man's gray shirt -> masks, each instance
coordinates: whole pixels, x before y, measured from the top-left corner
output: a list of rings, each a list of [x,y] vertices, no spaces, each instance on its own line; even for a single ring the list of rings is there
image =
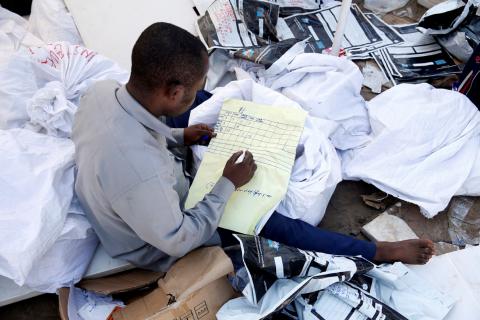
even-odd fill
[[[76,192],[86,212],[88,218],[106,250],[113,257],[124,259],[138,266],[155,270],[166,271],[173,262],[195,248],[218,241],[216,229],[227,202],[234,190],[234,185],[223,176],[208,195],[192,209],[184,210],[183,205],[188,194],[189,182],[184,173],[181,162],[168,150],[168,146],[183,144],[183,129],[171,129],[141,106],[128,92],[125,87],[114,81],[102,81],[93,85],[82,99],[75,119],[72,138],[75,144],[77,169]]]

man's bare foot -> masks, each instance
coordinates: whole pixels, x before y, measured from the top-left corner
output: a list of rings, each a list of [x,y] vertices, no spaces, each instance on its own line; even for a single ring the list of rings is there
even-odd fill
[[[419,239],[412,239],[414,240],[409,240],[394,242],[376,242],[377,249],[374,260],[380,262],[402,262],[408,264],[423,264],[427,263],[435,252],[433,243],[431,240]]]

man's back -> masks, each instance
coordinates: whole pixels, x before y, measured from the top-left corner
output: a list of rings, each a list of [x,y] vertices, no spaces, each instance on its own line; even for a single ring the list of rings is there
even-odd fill
[[[121,86],[117,83],[112,81],[99,82],[91,88],[83,98],[76,117],[72,136],[76,146],[76,160],[78,171],[76,186],[76,192],[85,208],[88,217],[106,249],[110,255],[130,260],[136,260],[136,255],[148,253],[150,257],[145,263],[147,267],[151,262],[155,263],[167,256],[141,239],[122,218],[116,213],[112,207],[118,197],[123,196],[131,188],[156,175],[159,169],[165,173],[163,177],[173,179],[172,174],[166,174],[166,169],[170,160],[161,151],[161,144],[151,136],[145,128],[120,107],[116,100],[115,91]],[[155,162],[148,156],[153,154],[157,157]],[[146,147],[149,147],[149,152],[144,152]]]
[[[195,100],[196,92],[202,88],[208,69],[208,54],[201,42],[186,31],[168,23],[155,23],[143,31],[132,50],[132,66],[129,82],[123,86],[111,81],[100,82],[93,85],[82,99],[74,123],[72,138],[76,147],[77,176],[76,191],[89,219],[107,252],[113,257],[125,259],[138,266],[156,270],[166,271],[173,261],[202,245],[220,244],[216,230],[227,202],[234,190],[250,181],[256,169],[252,154],[248,152],[242,163],[235,163],[241,153],[234,154],[225,166],[222,176],[208,194],[193,207],[185,210],[183,204],[189,190],[189,181],[185,175],[181,161],[170,152],[167,147],[196,144],[203,136],[214,137],[213,130],[206,125],[194,126],[184,129],[172,129],[160,121],[159,117],[176,117],[185,113]]]
[[[72,137],[76,147],[77,176],[76,191],[88,217],[106,250],[111,256],[127,260],[138,266],[156,270],[165,270],[178,258],[201,245],[218,243],[219,239],[215,232],[226,202],[234,190],[233,184],[227,178],[221,178],[210,194],[193,208],[185,212],[179,205],[188,192],[189,185],[183,173],[182,167],[168,150],[166,138],[173,140],[172,130],[162,123],[145,109],[130,95],[125,87],[111,81],[96,83],[82,99],[79,110],[76,115]]]

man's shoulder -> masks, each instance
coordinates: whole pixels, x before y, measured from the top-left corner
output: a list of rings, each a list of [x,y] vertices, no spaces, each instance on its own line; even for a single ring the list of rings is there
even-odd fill
[[[109,93],[115,90],[123,85],[119,83],[119,82],[115,80],[107,79],[108,80],[104,80],[98,81],[92,84],[87,90],[85,94],[86,95],[93,93]]]
[[[88,171],[99,179],[104,187],[119,192],[130,186],[152,178],[152,177],[165,175],[169,168],[169,160],[168,151],[165,146],[159,145],[146,128],[126,113],[120,106],[115,97],[115,90],[121,86],[117,81],[107,81],[98,82],[92,86],[83,98],[84,105],[80,106],[76,116],[73,137],[76,144],[79,173]],[[114,195],[118,192],[108,192]]]
[[[80,100],[80,108],[85,108],[92,107],[98,104],[103,104],[109,101],[112,103],[115,101],[115,93],[118,88],[121,87],[121,84],[114,80],[103,80],[94,83],[88,88],[82,96]]]
[[[79,107],[75,116],[73,130],[72,138],[76,144],[80,140],[91,140],[91,142],[97,142],[99,138],[105,135],[105,131],[108,126],[108,120],[111,118],[116,105],[115,92],[120,85],[119,83],[113,80],[104,80],[92,84],[86,92],[81,96]],[[94,145],[87,144],[86,147],[93,147]]]

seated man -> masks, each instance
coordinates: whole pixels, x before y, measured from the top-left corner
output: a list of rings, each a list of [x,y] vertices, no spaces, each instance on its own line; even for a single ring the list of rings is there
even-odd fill
[[[147,28],[141,35],[133,48],[131,76],[126,86],[112,81],[99,82],[92,86],[82,99],[74,124],[73,138],[76,148],[77,177],[76,191],[88,217],[106,250],[112,257],[124,259],[140,267],[156,270],[166,271],[173,262],[199,246],[220,244],[220,238],[216,231],[226,203],[235,189],[247,183],[254,174],[256,167],[252,154],[247,152],[243,162],[235,163],[241,153],[234,154],[226,164],[222,176],[209,194],[193,208],[187,210],[183,208],[191,180],[186,168],[184,160],[170,151],[171,147],[194,144],[206,136],[214,137],[213,131],[203,124],[182,129],[168,127],[159,119],[165,117],[176,117],[186,112],[196,97],[196,92],[202,88],[208,68],[208,56],[202,42],[184,30],[167,23],[156,23]],[[373,243],[359,240],[340,234],[321,230],[304,222],[274,213],[264,228],[261,235],[270,239],[303,249],[343,255],[362,255],[368,259],[379,261],[401,261],[409,263],[426,263],[433,254],[433,244],[427,240],[411,240],[393,243]]]

